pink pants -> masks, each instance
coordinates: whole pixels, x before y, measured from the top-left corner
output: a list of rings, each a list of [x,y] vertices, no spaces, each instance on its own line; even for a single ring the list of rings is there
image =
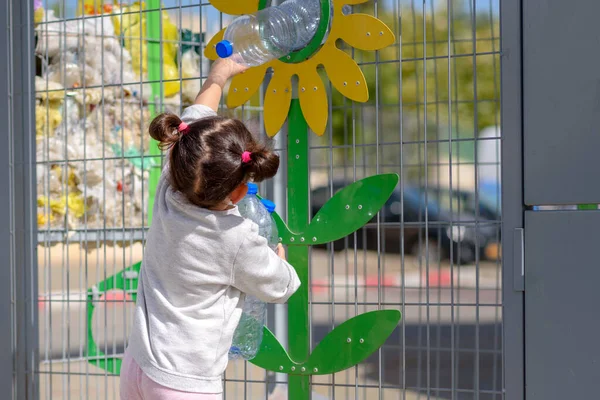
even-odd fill
[[[222,394],[210,394],[183,392],[165,387],[151,380],[141,369],[132,357],[126,352],[122,364],[120,376],[120,396],[121,400],[223,400]]]

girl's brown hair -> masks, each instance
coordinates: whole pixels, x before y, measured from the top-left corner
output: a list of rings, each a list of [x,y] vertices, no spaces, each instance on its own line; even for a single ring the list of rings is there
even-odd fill
[[[279,168],[279,156],[264,144],[256,140],[243,123],[239,120],[214,116],[201,119],[189,124],[188,129],[183,132],[178,131],[182,120],[172,113],[163,113],[153,120],[149,129],[151,137],[158,141],[161,149],[170,149],[169,156],[171,185],[178,191],[185,195],[191,203],[201,207],[210,208],[221,203],[240,185],[250,180],[257,182],[273,177]],[[246,151],[251,153],[249,162],[243,162],[242,154]]]

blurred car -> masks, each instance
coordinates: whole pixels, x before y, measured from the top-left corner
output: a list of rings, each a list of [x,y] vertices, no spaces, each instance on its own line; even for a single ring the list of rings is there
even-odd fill
[[[428,196],[433,199],[444,208],[449,209],[451,203],[453,211],[460,211],[470,213],[492,221],[501,221],[500,194],[500,189],[498,185],[489,185],[481,185],[477,193],[473,190],[457,189],[449,189],[445,187],[431,186],[427,187]],[[421,186],[421,191],[425,191],[425,187]]]
[[[452,205],[452,211],[457,212],[468,213],[474,215],[478,215],[486,220],[497,221],[501,221],[501,214],[499,198],[497,196],[497,192],[493,192],[488,189],[485,190],[481,189],[476,194],[473,190],[455,189],[450,189],[443,187],[427,187],[421,186],[420,191],[424,193],[427,189],[429,199],[437,203],[443,208],[450,210],[450,205]]]
[[[397,187],[380,211],[379,224],[376,217],[356,232],[356,248],[378,251],[378,234],[381,238],[380,247],[381,252],[399,253],[404,249],[405,254],[412,254],[422,259],[428,257],[431,263],[448,257],[452,254],[454,261],[462,263],[472,263],[476,258],[476,252],[479,251],[480,258],[484,258],[487,246],[497,246],[498,226],[480,216],[477,225],[475,215],[468,212],[450,212],[428,197],[426,202],[424,192],[415,187],[405,186],[402,194]],[[312,190],[311,199],[311,211],[313,217],[332,195],[347,185],[343,182],[335,181],[332,188],[325,186]],[[322,247],[332,245],[335,251],[354,247],[355,235],[353,234]]]
[[[483,219],[495,222],[498,227],[502,218],[501,217],[500,186],[495,182],[489,182],[481,184],[477,193],[473,190],[455,189],[451,191],[445,187],[427,187],[428,197],[437,203],[446,210],[450,210],[451,204],[453,212],[465,213],[477,216],[480,221]],[[499,227],[496,231],[496,238],[486,246],[485,251],[486,258],[495,260],[500,258],[501,254],[501,231]],[[420,191],[424,192],[425,188],[421,187]]]

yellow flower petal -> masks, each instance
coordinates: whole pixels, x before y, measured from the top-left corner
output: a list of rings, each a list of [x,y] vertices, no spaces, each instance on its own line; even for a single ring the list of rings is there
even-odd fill
[[[215,8],[223,13],[233,15],[251,14],[258,10],[259,0],[210,0],[210,2]]]
[[[365,3],[370,0],[342,0],[341,2],[340,0],[341,5],[356,5],[360,4]]]
[[[332,84],[344,97],[359,102],[368,102],[369,94],[367,84],[361,69],[349,55],[335,46],[336,40],[341,39],[353,47],[363,50],[377,50],[393,44],[395,40],[393,32],[381,21],[369,15],[363,14],[343,15],[343,5],[359,5],[370,0],[333,0],[333,21],[328,40],[319,51],[306,61],[296,64],[287,64],[275,60],[267,65],[250,69],[232,80],[227,101],[228,107],[233,108],[246,103],[258,89],[264,77],[265,71],[269,66],[275,70],[264,99],[264,121],[267,134],[273,136],[280,130],[287,117],[292,96],[291,77],[296,74],[299,78],[299,98],[304,117],[312,130],[319,135],[323,134],[327,125],[329,113],[328,99],[325,87],[317,71],[317,66],[323,64]],[[209,0],[214,7],[227,14],[236,15],[252,13],[258,10],[259,0]],[[212,38],[205,51],[205,56],[213,60],[218,58],[215,48],[218,41],[222,40],[225,29]]]
[[[269,136],[273,136],[279,131],[286,119],[290,106],[292,93],[291,82],[291,75],[286,68],[282,68],[275,71],[267,90],[264,101],[264,119],[266,132]]]
[[[303,114],[310,128],[318,135],[323,135],[327,125],[329,109],[328,108],[328,100],[325,87],[321,78],[316,70],[316,66],[312,65],[305,68],[298,72],[299,78],[299,99]]]
[[[338,34],[341,38],[352,47],[364,50],[378,50],[387,47],[395,42],[395,37],[392,31],[380,20],[372,16],[365,14],[352,14],[344,17],[340,25],[340,30]]]
[[[322,50],[326,52],[323,56],[323,64],[330,80],[333,85],[341,94],[350,99],[359,102],[366,102],[369,98],[368,88],[363,74],[361,70],[354,60],[346,53],[336,48],[333,43],[327,43]]]
[[[245,72],[234,77],[231,82],[227,99],[227,106],[230,108],[235,108],[247,102],[250,98],[259,88],[264,78],[268,65],[264,65],[248,69]]]
[[[216,34],[213,37],[206,46],[204,52],[204,56],[209,59],[211,60],[215,60],[220,57],[216,54],[216,44],[222,40],[223,40],[224,35],[226,28],[224,28]]]

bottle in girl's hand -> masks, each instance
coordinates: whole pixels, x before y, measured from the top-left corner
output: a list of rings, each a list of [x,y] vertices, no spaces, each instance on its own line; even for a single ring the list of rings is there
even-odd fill
[[[257,196],[258,190],[258,186],[254,183],[251,182],[247,183],[248,191],[245,197],[237,204],[240,215],[245,218],[250,219],[258,224],[256,220],[259,213],[261,206],[261,202]]]
[[[263,331],[263,327],[266,315],[266,304],[254,296],[246,295],[241,318],[239,324],[234,333],[233,341],[229,353],[229,359],[236,359],[242,358],[248,360],[255,357],[262,341]],[[271,248],[274,249],[278,246],[278,237],[277,228],[271,214],[275,209],[275,203],[265,199],[259,200],[257,196],[258,188],[256,184],[252,183],[248,183],[248,193],[238,204],[239,211],[242,216],[251,220],[257,224],[259,229],[259,235],[267,239]]]
[[[274,59],[279,58],[307,46],[315,34],[319,25],[321,16],[321,0],[287,0],[279,5],[266,8],[254,14],[241,16],[234,20],[225,31],[224,39],[216,45],[217,54],[222,58],[231,57],[236,63],[252,67],[260,65]]]
[[[262,226],[263,232],[264,233],[260,235],[267,239],[270,246],[275,252],[279,243],[278,230],[274,219],[272,215],[274,213],[276,206],[272,201],[265,199],[261,199],[261,202],[267,211],[268,212],[259,223],[259,230]]]
[[[271,248],[275,250],[278,244],[277,228],[271,215],[275,210],[275,204],[269,200],[263,199],[259,199],[257,195],[258,191],[258,186],[254,183],[251,182],[247,184],[248,186],[248,190],[247,194],[238,204],[238,209],[242,217],[249,219],[258,225],[259,231],[259,235],[267,239]]]
[[[254,296],[246,295],[241,318],[237,327],[234,333],[232,344],[229,351],[229,359],[241,359],[250,360],[256,356],[262,341],[263,333],[263,327],[265,323],[266,313],[266,304]]]

